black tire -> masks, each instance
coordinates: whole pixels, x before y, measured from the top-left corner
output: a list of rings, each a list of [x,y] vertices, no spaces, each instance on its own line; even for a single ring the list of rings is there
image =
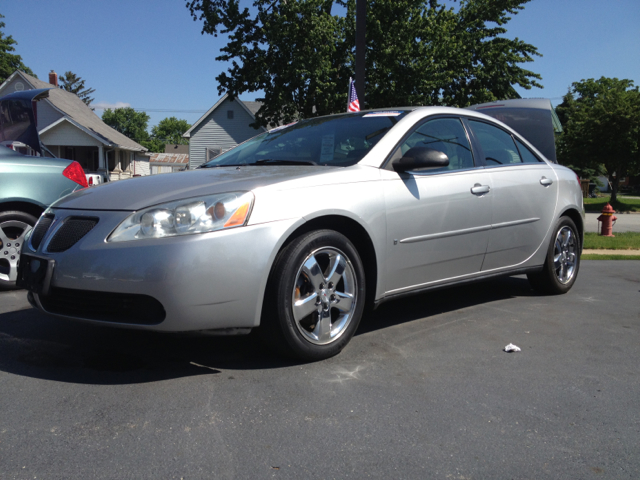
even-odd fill
[[[17,266],[25,235],[30,231],[37,221],[37,219],[31,215],[20,211],[7,211],[5,212],[0,212],[0,290],[5,289],[11,289],[15,288],[15,281],[17,274]]]
[[[335,356],[347,345],[358,327],[364,309],[366,292],[364,269],[357,250],[345,236],[332,230],[319,230],[301,235],[280,252],[273,267],[265,293],[265,299],[260,330],[261,336],[267,347],[279,354],[305,361],[316,361]]]
[[[555,295],[567,293],[571,289],[577,278],[580,264],[581,239],[574,222],[568,217],[561,217],[556,224],[550,242],[542,271],[534,273],[527,274],[528,279],[534,290],[542,294]]]

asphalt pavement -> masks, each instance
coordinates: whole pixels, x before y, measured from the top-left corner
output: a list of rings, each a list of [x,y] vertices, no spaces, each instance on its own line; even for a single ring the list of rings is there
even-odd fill
[[[431,478],[438,479],[640,479],[640,381],[640,269],[634,261],[584,261],[575,287],[566,295],[547,297],[534,295],[525,277],[513,277],[435,292],[381,305],[363,324],[349,346],[338,356],[319,363],[299,364],[272,357],[252,336],[221,338],[160,334],[95,327],[49,317],[28,307],[24,292],[0,292],[0,479],[227,479]],[[511,342],[523,351],[507,354],[502,349]]]

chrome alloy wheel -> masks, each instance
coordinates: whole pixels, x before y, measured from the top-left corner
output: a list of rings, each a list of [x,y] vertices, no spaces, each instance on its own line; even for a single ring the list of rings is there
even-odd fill
[[[335,341],[344,333],[353,318],[357,303],[357,284],[355,271],[351,263],[344,253],[333,247],[324,247],[310,253],[304,260],[296,275],[296,279],[292,295],[292,310],[296,327],[305,339],[316,345],[326,345]]]
[[[557,233],[554,246],[554,253],[553,258],[555,274],[558,281],[562,284],[566,284],[570,282],[574,275],[576,270],[576,265],[578,257],[578,243],[574,231],[567,226],[563,226]]]
[[[8,220],[0,223],[0,282],[15,282],[17,278],[17,270],[20,252],[23,247],[25,237],[32,228],[30,224],[17,220]]]

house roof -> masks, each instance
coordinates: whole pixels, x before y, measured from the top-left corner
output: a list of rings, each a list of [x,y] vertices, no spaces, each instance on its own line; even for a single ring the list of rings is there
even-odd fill
[[[262,105],[262,102],[255,102],[257,101],[249,102],[241,101],[252,113],[255,118],[255,115]]]
[[[150,164],[156,163],[167,164],[184,164],[188,165],[189,161],[189,154],[181,154],[159,153],[152,153],[149,159]]]
[[[223,104],[225,100],[229,99],[229,94],[226,94],[215,104],[199,119],[192,125],[190,129],[185,132],[182,136],[185,138],[190,138],[192,131],[205,121],[208,116]],[[259,109],[262,104],[261,102],[246,102],[236,99],[239,104],[244,108],[251,117],[255,119],[255,114]]]
[[[188,154],[189,152],[189,145],[175,144],[166,144],[165,147],[165,152],[163,153],[184,154]]]
[[[11,75],[4,83],[11,81],[17,75],[21,76],[34,89],[49,88],[49,96],[46,100],[57,110],[66,117],[70,119],[72,124],[83,130],[108,146],[112,146],[127,150],[138,151],[147,151],[147,149],[106,124],[75,94],[66,91],[18,70]]]

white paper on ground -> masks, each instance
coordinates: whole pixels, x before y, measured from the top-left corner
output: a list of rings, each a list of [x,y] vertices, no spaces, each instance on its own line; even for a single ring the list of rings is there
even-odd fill
[[[507,352],[520,352],[521,350],[522,349],[515,345],[510,343],[506,347],[505,345],[504,351]]]

